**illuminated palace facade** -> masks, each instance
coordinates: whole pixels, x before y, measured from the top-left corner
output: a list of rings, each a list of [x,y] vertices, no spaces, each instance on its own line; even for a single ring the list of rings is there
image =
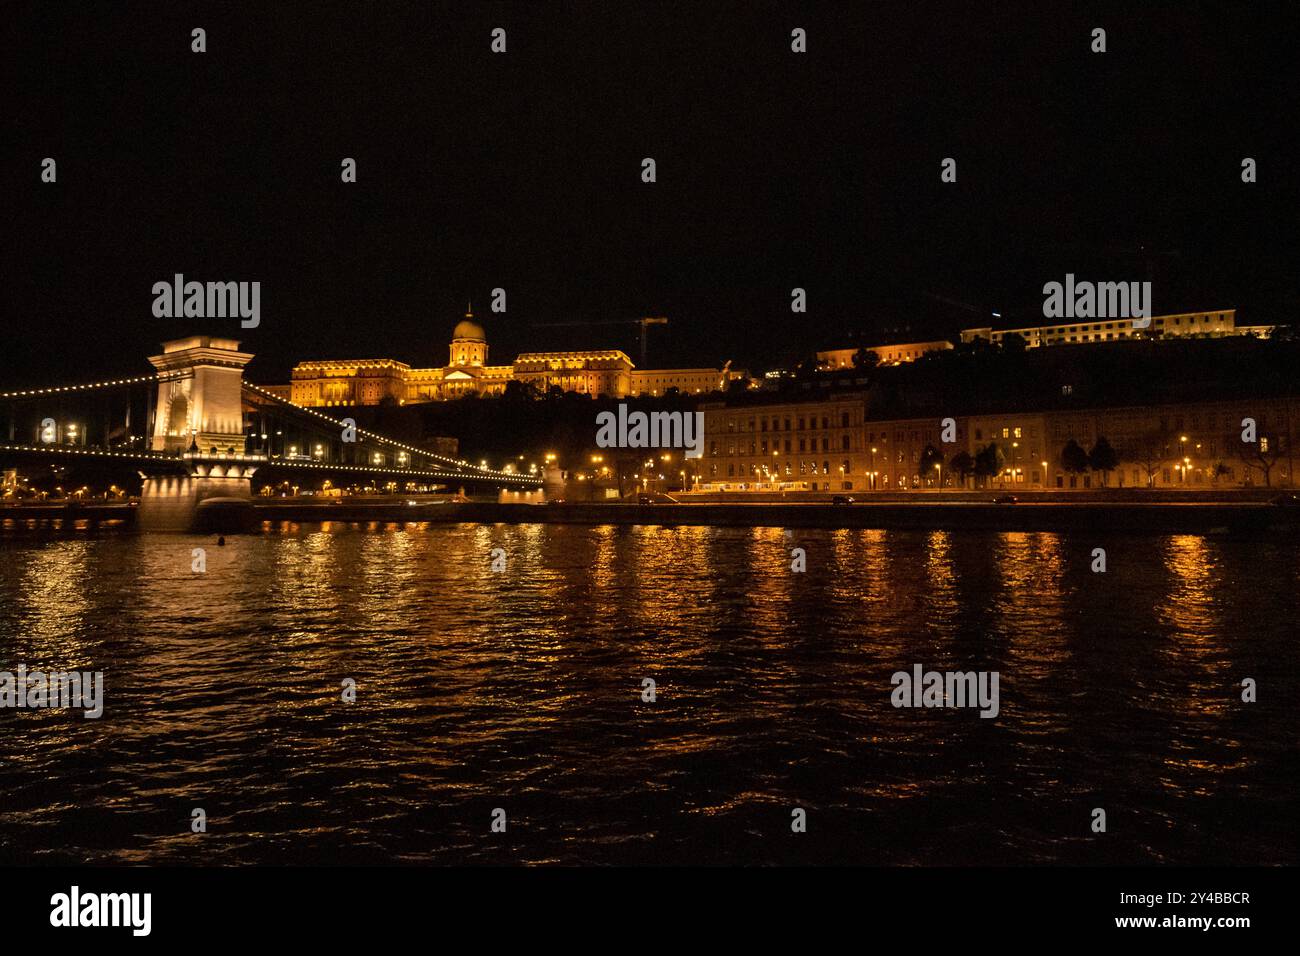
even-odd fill
[[[703,394],[722,389],[739,374],[724,368],[637,370],[627,355],[616,349],[522,353],[509,365],[489,365],[486,334],[471,312],[454,328],[447,365],[439,368],[417,368],[393,359],[321,360],[301,362],[293,369],[288,398],[305,407],[376,405],[386,402],[402,404],[458,399],[472,393],[484,396],[501,395],[511,381],[533,386],[542,395],[555,386],[566,392],[618,398],[641,395],[661,395],[675,387],[680,393]]]

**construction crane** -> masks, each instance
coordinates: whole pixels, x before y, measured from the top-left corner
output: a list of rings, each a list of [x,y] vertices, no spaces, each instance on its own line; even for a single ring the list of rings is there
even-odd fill
[[[640,367],[644,369],[647,359],[647,330],[650,325],[667,325],[669,320],[665,317],[657,317],[642,317],[634,319],[615,320],[591,322],[573,322],[545,323],[534,326],[538,328],[561,327],[579,327],[617,325],[637,325],[641,328],[639,334],[640,352]]]

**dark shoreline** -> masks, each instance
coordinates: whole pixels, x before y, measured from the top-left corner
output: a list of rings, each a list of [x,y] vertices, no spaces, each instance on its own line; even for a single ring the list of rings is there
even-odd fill
[[[1283,534],[1300,532],[1300,509],[1257,502],[1138,503],[1128,502],[1025,502],[998,505],[987,501],[858,503],[839,506],[819,503],[689,504],[562,503],[538,504],[475,502],[437,504],[253,502],[257,522],[430,523],[634,525],[742,527],[1011,531],[1092,531],[1147,533],[1182,533]],[[74,521],[134,523],[135,508],[120,504],[68,507],[57,505],[0,510],[0,521]]]
[[[925,503],[858,504],[843,506],[816,504],[562,504],[546,505],[469,503],[453,506],[452,520],[485,523],[546,523],[742,527],[1032,531],[1092,530],[1175,533],[1287,533],[1300,529],[1300,509],[1254,504],[1173,505],[1169,504],[1027,504],[1003,505],[980,502],[955,504]]]
[[[861,502],[846,506],[823,503],[654,503],[648,504],[571,502],[538,504],[489,502],[401,503],[255,501],[251,503],[256,522],[343,523],[533,524],[698,525],[728,528],[848,528],[913,529],[917,531],[1092,531],[1150,533],[1293,533],[1300,530],[1300,507],[1285,507],[1259,501],[1242,502],[1022,501],[1008,506],[986,501]],[[8,522],[77,522],[134,524],[136,507],[115,503],[111,505],[46,505],[0,510],[0,529]]]

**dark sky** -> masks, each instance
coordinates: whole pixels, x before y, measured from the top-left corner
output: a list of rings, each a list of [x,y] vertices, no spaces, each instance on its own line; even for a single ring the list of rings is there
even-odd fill
[[[842,3],[822,8],[772,3],[384,3],[6,4],[3,263],[6,312],[0,386],[142,372],[161,339],[199,332],[238,336],[256,356],[250,378],[277,382],[301,358],[392,356],[417,365],[444,364],[449,333],[470,297],[481,314],[494,286],[507,288],[509,313],[483,316],[496,363],[524,349],[618,346],[636,357],[634,328],[542,329],[540,324],[668,315],[671,325],[652,331],[651,365],[764,365],[853,334],[883,340],[989,323],[989,311],[1031,320],[1041,311],[1042,284],[1070,273],[1100,281],[1142,280],[1154,249],[1156,310],[1237,307],[1248,322],[1291,321],[1300,303],[1300,172],[1293,135],[1299,114],[1296,6],[1164,4]],[[241,331],[236,320],[154,319],[150,286],[179,272],[191,279],[261,281],[261,328]],[[808,289],[809,313],[790,313],[791,287]],[[508,30],[508,54],[488,51],[493,26]],[[58,159],[58,184],[38,181],[44,156]],[[358,160],[359,183],[340,183],[341,158]],[[809,53],[790,53],[790,30],[808,30]],[[958,159],[958,183],[940,183],[940,160]],[[1258,160],[1259,182],[1241,183],[1241,157]],[[1108,53],[1089,52],[1092,27],[1106,28]],[[206,28],[208,52],[190,53],[192,27]],[[640,161],[656,158],[658,183],[640,182]]]

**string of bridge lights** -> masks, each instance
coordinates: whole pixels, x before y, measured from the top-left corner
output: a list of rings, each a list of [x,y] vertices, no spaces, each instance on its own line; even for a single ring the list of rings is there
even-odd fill
[[[83,456],[176,464],[191,461],[205,462],[218,461],[268,463],[277,467],[374,473],[420,477],[464,477],[464,473],[457,471],[433,471],[421,469],[399,469],[383,466],[282,461],[270,462],[265,456],[219,453],[215,456],[209,455],[186,453],[179,458],[167,455],[144,453],[118,452],[87,448],[68,448],[55,445],[7,445],[0,445],[4,451],[43,453],[54,453],[65,456]],[[539,478],[492,473],[494,480],[528,483],[541,483]]]
[[[85,456],[90,456],[164,462],[179,464],[181,459],[166,455],[138,452],[119,452],[88,448],[67,448],[52,444],[31,446],[27,445],[6,445],[0,445],[3,450],[10,451],[48,453],[52,452],[64,455]]]
[[[35,397],[84,391],[109,387],[114,387],[160,381],[160,376],[156,374],[123,379],[111,380],[101,382],[40,389],[6,392],[0,392],[0,400],[27,397]]]
[[[455,466],[457,472],[448,472],[402,469],[403,474],[438,476],[463,473],[460,469],[491,475],[501,480],[519,483],[539,483],[540,479],[529,476],[511,475],[476,466],[467,461],[453,459],[382,436],[357,427],[356,433],[378,443]],[[0,392],[0,400],[67,394],[105,388],[175,380],[176,376],[154,374],[121,379],[41,389]],[[87,455],[112,458],[127,458],[151,461],[176,461],[168,456],[83,449],[62,448],[51,444],[42,446],[6,445],[7,449],[15,451],[54,452],[65,455]],[[242,386],[266,398],[337,426],[339,420],[287,400],[249,382],[241,382]],[[339,465],[308,462],[277,462],[277,466],[326,469],[345,467]],[[349,470],[372,472],[390,472],[396,469],[377,466],[348,465]],[[230,455],[229,460],[266,460],[264,456]],[[218,458],[227,459],[222,452]]]
[[[460,471],[434,471],[411,469],[399,469],[383,466],[343,465],[326,463],[278,460],[270,463],[276,467],[370,472],[428,477],[452,478],[459,477],[475,477]],[[509,475],[501,473],[486,472],[495,480],[530,483],[540,483],[542,479],[526,476]]]
[[[483,472],[494,473],[487,469],[476,467],[467,461],[453,459],[411,446],[357,427],[356,433],[383,444],[460,467]],[[243,386],[273,401],[306,413],[336,426],[340,424],[338,420],[313,409],[298,405],[251,383],[243,382]],[[496,473],[502,477],[514,480],[516,476],[510,476],[503,473]]]

